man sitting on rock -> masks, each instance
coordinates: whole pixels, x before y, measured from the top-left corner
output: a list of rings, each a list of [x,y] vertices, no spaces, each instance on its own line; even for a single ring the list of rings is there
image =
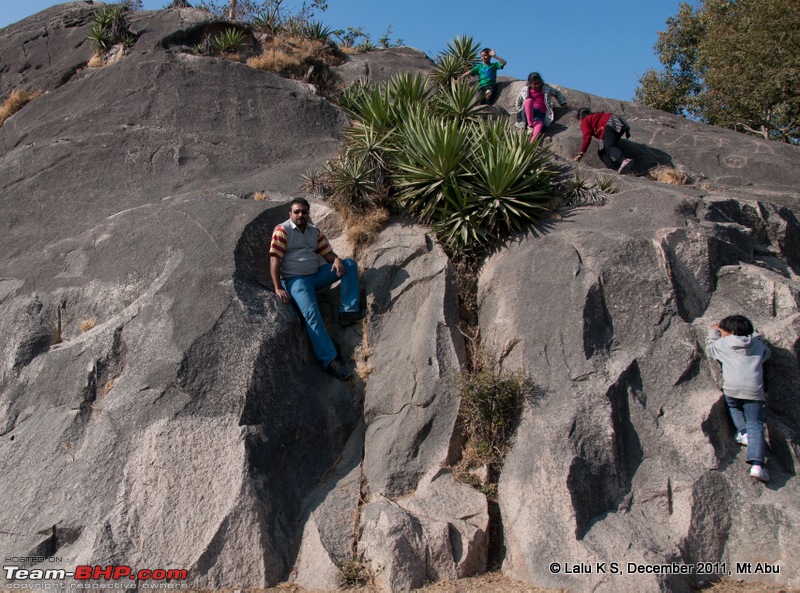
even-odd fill
[[[360,290],[357,263],[351,259],[342,260],[333,251],[328,241],[320,230],[309,222],[310,205],[304,198],[295,198],[290,205],[289,219],[274,228],[269,252],[271,276],[278,296],[285,304],[294,299],[306,320],[308,334],[317,357],[327,371],[339,380],[347,380],[352,374],[338,361],[335,347],[327,331],[316,299],[315,290],[330,286],[341,278],[339,320],[340,325],[345,326],[356,323],[366,316],[366,311],[359,309]],[[320,265],[321,257],[327,263]]]

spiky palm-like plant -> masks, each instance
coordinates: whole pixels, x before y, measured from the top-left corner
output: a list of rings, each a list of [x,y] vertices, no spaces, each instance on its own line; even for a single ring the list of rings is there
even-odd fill
[[[480,47],[479,43],[474,41],[472,36],[461,35],[453,38],[447,45],[444,55],[451,55],[455,57],[465,64],[470,64],[477,61],[479,57],[478,51]]]
[[[322,42],[327,42],[332,34],[332,29],[321,22],[316,20],[304,24],[303,29],[303,37],[312,40]]]
[[[90,43],[94,52],[99,53],[106,51],[111,47],[112,43],[111,37],[108,31],[98,24],[95,24],[91,26],[87,35],[87,39]]]
[[[375,181],[375,171],[366,158],[355,156],[347,151],[341,158],[327,165],[327,172],[332,190],[331,198],[334,204],[341,205],[352,211],[362,211],[376,205],[375,198],[379,189]]]
[[[435,84],[445,86],[454,81],[466,71],[472,65],[462,60],[456,56],[450,54],[446,54],[438,57],[430,75],[431,79]]]
[[[349,94],[341,104],[352,118],[364,124],[373,126],[379,132],[383,134],[388,133],[396,124],[395,111],[392,106],[392,101],[387,89],[386,85],[378,85],[374,86],[365,85]]]
[[[443,199],[436,213],[436,219],[432,226],[434,232],[447,251],[454,254],[473,254],[479,252],[487,245],[496,239],[484,223],[485,214],[469,188],[463,188],[456,186],[449,186],[443,193]]]
[[[212,52],[218,55],[232,54],[241,51],[245,43],[246,36],[243,31],[233,28],[229,28],[210,38],[210,47]]]
[[[416,215],[425,223],[433,220],[437,209],[442,206],[447,188],[460,185],[467,173],[462,165],[465,159],[464,148],[469,136],[467,131],[460,128],[456,122],[449,122],[436,118],[420,118],[409,119],[402,127],[401,143],[402,147],[398,149],[396,161],[397,171],[394,180],[399,193],[398,198],[407,210]]]
[[[464,82],[454,82],[449,85],[442,85],[436,97],[435,108],[437,113],[446,118],[459,122],[476,121],[486,113],[486,107],[480,104],[480,98],[469,84]]]
[[[394,105],[403,104],[417,104],[426,103],[431,98],[432,90],[428,82],[428,78],[420,73],[402,72],[392,77],[388,84],[388,89],[389,95]]]

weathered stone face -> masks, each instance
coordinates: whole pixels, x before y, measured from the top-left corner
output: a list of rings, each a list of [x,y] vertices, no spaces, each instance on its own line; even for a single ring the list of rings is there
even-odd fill
[[[791,267],[795,254],[784,249],[797,221],[791,210],[762,202],[703,195],[691,188],[662,190],[649,182],[619,178],[620,190],[605,207],[576,209],[539,238],[529,238],[489,258],[481,275],[479,296],[482,336],[498,351],[510,351],[504,365],[525,370],[542,391],[536,404],[527,410],[500,480],[500,501],[506,533],[506,574],[541,586],[634,590],[688,587],[691,577],[640,575],[615,579],[601,574],[552,574],[549,563],[611,562],[658,563],[733,562],[755,552],[744,531],[753,528],[752,515],[767,507],[759,533],[788,533],[782,538],[757,538],[783,567],[781,582],[797,581],[787,546],[798,538],[791,528],[799,508],[784,501],[797,495],[793,474],[797,465],[798,363],[798,280]],[[767,417],[771,485],[751,484],[717,385],[719,364],[706,360],[703,345],[707,326],[734,312],[748,316],[769,341],[776,357],[765,366],[768,384]],[[688,198],[701,204],[690,219],[678,216]]]
[[[311,589],[336,589],[342,564],[361,557],[383,589],[406,590],[432,580],[459,578],[486,570],[491,527],[485,495],[455,480],[448,467],[459,457],[458,400],[447,377],[466,362],[452,265],[423,227],[394,218],[360,260],[367,322],[344,329],[335,324],[338,290],[320,292],[320,305],[342,358],[365,357],[365,376],[344,384],[329,377],[314,359],[299,312],[273,295],[266,253],[272,228],[286,217],[305,170],[318,167],[338,151],[347,121],[340,110],[306,85],[226,60],[193,56],[185,51],[211,23],[206,12],[190,9],[134,13],[129,20],[140,38],[126,56],[102,69],[86,69],[91,5],[78,2],[51,8],[0,33],[0,91],[28,85],[48,90],[0,127],[0,474],[1,557],[54,555],[66,569],[79,564],[130,564],[137,568],[186,568],[192,588],[264,588],[288,580]],[[798,585],[792,554],[798,547],[797,457],[800,229],[800,150],[565,89],[571,108],[609,109],[626,116],[635,133],[626,145],[641,167],[670,163],[706,182],[680,188],[637,177],[614,178],[619,190],[604,207],[567,210],[486,260],[480,276],[479,313],[483,344],[506,353],[504,367],[524,370],[538,387],[535,402],[526,409],[499,484],[507,575],[538,585],[576,589],[686,590],[690,578],[551,573],[549,563],[680,563],[769,559],[783,567],[775,582]],[[767,368],[770,486],[750,483],[719,392],[719,366],[706,360],[702,347],[706,326],[735,311],[749,316],[770,342],[774,355]],[[355,57],[336,71],[343,81],[431,67],[424,55],[404,47]],[[573,111],[558,110],[547,135],[557,159],[571,158],[581,142]],[[312,216],[344,256],[343,221],[324,204],[314,202]],[[496,112],[510,111],[520,82],[502,80]],[[583,177],[606,176],[592,147],[578,170]],[[262,190],[266,201],[247,199]]]

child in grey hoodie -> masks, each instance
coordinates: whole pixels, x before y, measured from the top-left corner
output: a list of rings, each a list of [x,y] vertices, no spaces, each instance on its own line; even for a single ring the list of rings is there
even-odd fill
[[[761,339],[760,335],[756,333],[750,320],[740,314],[723,318],[719,323],[710,326],[706,342],[706,349],[708,357],[722,362],[723,391],[730,415],[737,430],[736,439],[738,443],[747,446],[747,463],[751,464],[750,475],[763,482],[769,481],[769,476],[764,468],[765,456],[765,444],[763,423],[765,394],[763,382],[763,364],[771,355],[769,348]]]

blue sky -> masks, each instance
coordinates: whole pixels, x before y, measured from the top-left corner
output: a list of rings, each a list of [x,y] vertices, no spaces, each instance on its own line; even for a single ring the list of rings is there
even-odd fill
[[[653,50],[658,31],[666,28],[666,19],[677,13],[681,0],[566,0],[556,3],[519,0],[491,3],[468,0],[328,0],[328,10],[318,15],[318,19],[334,29],[361,26],[376,40],[392,25],[392,40],[397,38],[433,57],[444,49],[449,40],[458,35],[471,35],[483,46],[493,47],[509,64],[502,74],[523,80],[531,70],[540,72],[545,81],[605,97],[631,100],[640,77],[648,68],[658,68],[659,64]],[[59,2],[51,0],[0,0],[0,27],[4,27]],[[159,9],[169,4],[169,0],[144,0],[145,9]],[[285,0],[285,6],[297,6],[300,2]]]

